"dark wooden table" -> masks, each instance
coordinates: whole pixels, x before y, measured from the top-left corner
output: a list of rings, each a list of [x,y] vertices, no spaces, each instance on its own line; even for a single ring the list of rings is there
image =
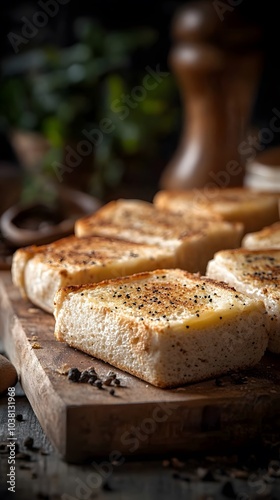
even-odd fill
[[[192,456],[170,457],[167,450],[166,455],[152,461],[147,458],[135,461],[123,459],[121,463],[110,464],[105,460],[82,465],[68,464],[61,460],[43,432],[37,419],[19,383],[16,387],[16,413],[17,417],[15,435],[18,448],[16,456],[16,493],[9,492],[7,480],[9,452],[6,447],[8,431],[7,396],[0,398],[0,499],[12,498],[27,500],[35,499],[62,500],[106,500],[161,500],[165,499],[188,500],[198,499],[204,500],[234,498],[238,500],[269,499],[280,499],[280,443],[268,443],[264,446],[249,450],[240,450],[240,454],[223,457],[215,456]],[[33,446],[29,446],[26,440],[31,437],[34,441]]]

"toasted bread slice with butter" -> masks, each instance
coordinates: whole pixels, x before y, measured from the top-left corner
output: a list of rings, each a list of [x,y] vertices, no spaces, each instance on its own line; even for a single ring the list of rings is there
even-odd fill
[[[237,249],[235,250],[221,251],[216,254],[213,260],[209,262],[207,270],[207,275],[212,278],[223,281],[234,287],[238,290],[257,300],[262,299],[266,308],[266,314],[264,318],[269,335],[268,349],[275,353],[280,353],[280,250],[257,250]]]
[[[79,237],[93,234],[108,237],[117,237],[141,243],[158,245],[163,248],[172,247],[176,253],[176,266],[191,272],[205,272],[207,263],[218,250],[224,248],[235,248],[240,246],[243,233],[243,225],[238,223],[229,223],[214,217],[209,219],[194,217],[186,218],[163,211],[158,210],[150,203],[139,200],[120,200],[110,202],[102,207],[94,214],[78,220],[75,226],[75,234]]]
[[[114,239],[98,237],[78,238],[71,236],[47,245],[41,246],[31,246],[17,250],[14,255],[12,265],[12,276],[14,284],[19,287],[23,296],[27,296],[33,303],[48,312],[52,313],[54,296],[58,288],[70,285],[96,282],[106,279],[164,267],[175,267],[175,254],[174,249],[141,244]]]
[[[266,227],[259,231],[245,235],[242,241],[242,247],[252,250],[265,249],[280,249],[280,221]]]
[[[279,194],[264,192],[260,192],[246,188],[206,189],[207,188],[182,191],[163,190],[156,193],[153,202],[158,209],[168,210],[174,213],[187,214],[189,210],[195,210],[217,214],[227,221],[241,221],[244,225],[244,234],[250,232],[256,231],[279,220]]]
[[[202,278],[179,269],[169,269],[137,274],[122,278],[104,281],[97,284],[63,288],[58,291],[55,298],[55,336],[60,341],[65,341],[71,346],[109,363],[158,387],[173,387],[223,374],[231,370],[246,368],[255,365],[264,354],[268,340],[263,320],[265,309],[262,301],[254,300],[225,285],[206,278]]]

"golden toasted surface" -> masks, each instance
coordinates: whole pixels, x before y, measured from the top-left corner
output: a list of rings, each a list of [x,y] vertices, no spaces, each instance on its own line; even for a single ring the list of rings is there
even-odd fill
[[[74,235],[57,241],[51,244],[40,246],[33,246],[18,250],[20,253],[28,255],[29,259],[33,258],[38,262],[44,262],[50,267],[67,268],[72,267],[76,267],[80,268],[86,265],[98,266],[107,265],[113,262],[136,258],[140,256],[146,256],[148,251],[151,257],[160,254],[160,250],[156,247],[148,247],[145,245],[111,238],[95,237],[76,238]]]
[[[157,208],[169,210],[175,213],[183,213],[194,207],[198,210],[213,212],[228,221],[240,221],[245,223],[245,232],[258,230],[262,228],[266,225],[271,224],[279,220],[279,193],[274,193],[262,192],[240,187],[241,188],[209,189],[195,189],[187,191],[173,191],[163,190],[156,193],[153,202]]]
[[[218,252],[215,256],[215,260],[217,264],[221,263],[227,268],[228,272],[232,273],[245,283],[255,283],[256,286],[269,287],[273,289],[278,294],[280,290],[280,250],[275,249],[263,250],[249,250],[242,248],[241,249],[227,250]]]
[[[276,222],[260,231],[253,233],[249,233],[243,238],[242,245],[243,246],[250,249],[267,248],[271,248],[280,249],[280,222]]]
[[[22,295],[28,297],[31,302],[49,312],[53,312],[53,299],[56,292],[60,287],[85,283],[91,283],[114,277],[128,275],[138,272],[177,266],[173,248],[165,248],[152,245],[148,245],[110,238],[94,237],[79,238],[72,236],[47,245],[37,247],[33,246],[17,250],[13,258],[12,269],[12,277],[14,285],[20,288]]]
[[[263,302],[250,298],[222,283],[192,274],[177,268],[140,273],[125,277],[82,286],[63,288],[58,291],[55,298],[55,337],[73,347],[96,357],[159,387],[172,387],[226,373],[230,370],[251,366],[258,362],[266,349],[268,340],[263,319],[265,312]]]
[[[164,240],[176,240],[205,233],[214,220],[221,221],[215,215],[211,218],[199,217],[191,217],[184,219],[178,215],[163,211],[158,210],[150,203],[137,200],[125,200],[121,199],[109,203],[92,215],[88,216],[77,221],[75,227],[75,235],[80,236],[95,234],[106,236],[117,236],[147,243],[158,243],[159,239]]]
[[[231,288],[225,284],[203,277],[186,272],[180,269],[165,269],[131,275],[127,277],[103,281],[97,284],[67,287],[59,291],[56,300],[57,304],[72,294],[80,294],[81,300],[92,301],[92,306],[96,303],[101,307],[107,307],[116,314],[127,315],[137,318],[145,323],[153,323],[153,328],[161,327],[166,328],[170,323],[184,320],[193,320],[198,324],[207,317],[211,321],[214,317],[221,322],[223,318],[223,313],[227,315],[251,307],[253,301],[249,298]],[[187,330],[189,325],[185,324]]]

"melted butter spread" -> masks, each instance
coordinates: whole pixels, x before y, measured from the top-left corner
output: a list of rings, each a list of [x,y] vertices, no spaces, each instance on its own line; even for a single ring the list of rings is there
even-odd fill
[[[80,289],[77,293],[81,293],[89,299],[89,304],[97,303],[113,312],[132,316],[140,321],[158,324],[161,328],[168,327],[172,321],[172,330],[178,322],[178,329],[186,328],[186,332],[189,328],[202,329],[228,320],[245,310],[249,312],[258,308],[252,299],[223,284],[206,279],[202,279],[178,269],[173,270],[144,273],[145,277],[131,277],[113,281],[101,286],[96,285],[89,288]]]

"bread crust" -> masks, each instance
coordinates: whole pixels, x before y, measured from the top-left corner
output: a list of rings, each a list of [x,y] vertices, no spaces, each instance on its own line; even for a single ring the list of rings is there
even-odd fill
[[[150,203],[139,200],[126,200],[120,199],[109,203],[90,216],[77,220],[75,227],[75,234],[79,237],[91,234],[108,237],[117,235],[121,238],[148,244],[155,244],[161,247],[172,247],[176,255],[176,266],[191,272],[198,272],[205,273],[207,262],[211,259],[215,252],[222,248],[235,248],[239,246],[243,235],[243,225],[239,223],[229,223],[216,216],[201,217],[192,213],[185,217],[164,211],[158,210]]]
[[[242,247],[253,250],[264,249],[280,249],[280,221],[266,227],[259,231],[245,235],[242,241]]]
[[[262,319],[265,309],[262,302],[253,300],[222,283],[177,269],[166,269],[143,273],[138,273],[128,277],[108,280],[95,284],[63,288],[57,292],[55,300],[55,335],[57,339],[113,365],[159,387],[172,387],[199,380],[227,372],[228,370],[251,366],[260,360],[267,346],[267,335]]]
[[[249,188],[237,187],[235,188],[213,189],[173,190],[162,190],[155,194],[153,202],[158,209],[168,210],[174,213],[186,214],[189,209],[215,214],[228,221],[238,221],[244,223],[244,234],[250,232],[256,231],[279,220],[279,193],[273,193],[251,190]]]
[[[207,269],[207,275],[214,279],[223,280],[237,290],[252,297],[263,300],[266,308],[266,314],[264,318],[269,337],[268,349],[275,353],[280,353],[280,250],[275,249],[261,250],[252,250],[241,248],[240,249],[219,251],[209,263]]]
[[[96,282],[109,278],[146,270],[165,267],[176,267],[173,249],[171,249],[120,240],[115,238],[91,237],[78,239],[74,235],[57,241],[48,245],[27,247],[16,251],[13,258],[12,269],[12,278],[15,285],[20,288],[22,296],[27,298],[47,312],[52,313],[54,295],[58,288],[74,284]]]

